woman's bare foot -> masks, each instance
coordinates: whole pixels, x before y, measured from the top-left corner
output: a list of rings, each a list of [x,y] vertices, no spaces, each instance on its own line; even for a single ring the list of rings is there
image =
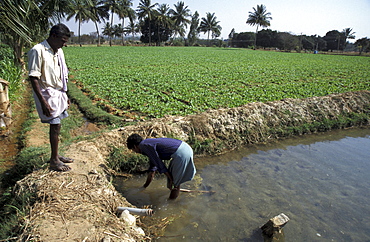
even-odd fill
[[[180,186],[176,187],[174,187],[171,191],[169,198],[170,199],[175,199],[179,196],[180,190]]]

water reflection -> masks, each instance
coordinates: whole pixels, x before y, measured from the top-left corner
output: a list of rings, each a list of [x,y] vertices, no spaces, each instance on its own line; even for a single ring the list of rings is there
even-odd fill
[[[286,241],[368,241],[370,229],[370,208],[368,204],[370,193],[369,183],[370,179],[370,129],[355,129],[300,137],[271,144],[246,148],[221,156],[204,158],[195,160],[199,176],[203,179],[200,189],[216,190],[216,194],[188,194],[182,193],[176,201],[167,201],[168,193],[164,177],[158,177],[145,191],[138,189],[145,181],[145,177],[138,177],[120,183],[122,191],[129,201],[139,207],[152,204],[156,212],[155,216],[159,219],[173,215],[180,217],[167,227],[164,237],[159,241],[263,241],[258,228],[274,216],[284,213],[291,219],[284,229]]]

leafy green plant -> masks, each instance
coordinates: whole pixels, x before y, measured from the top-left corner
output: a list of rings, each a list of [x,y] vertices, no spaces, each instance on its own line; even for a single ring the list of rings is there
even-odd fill
[[[185,115],[197,113],[210,109],[216,109],[226,107],[237,107],[250,102],[263,102],[272,101],[288,98],[302,98],[369,89],[370,83],[370,58],[354,56],[314,55],[309,54],[255,51],[240,49],[207,48],[199,47],[161,47],[155,48],[126,46],[107,47],[65,48],[66,56],[72,75],[82,86],[84,90],[89,90],[90,96],[97,97],[104,103],[126,112],[136,112],[144,115],[149,118],[154,117],[162,117],[166,115]]]
[[[9,187],[9,189],[0,196],[0,224],[1,222],[0,231],[0,237],[2,241],[9,241],[14,240],[14,237],[20,239],[20,236],[24,230],[28,229],[27,225],[26,216],[29,211],[29,205],[32,205],[35,201],[35,194],[31,193],[21,193],[14,197]]]
[[[149,164],[148,158],[145,156],[138,154],[130,153],[126,153],[122,148],[118,148],[114,146],[111,146],[111,151],[107,159],[108,165],[110,168],[114,170],[119,172],[134,173],[140,172],[148,168]]]
[[[189,138],[187,142],[192,148],[193,149],[195,154],[211,153],[211,145],[213,142],[214,141],[210,139],[206,139],[202,141],[198,140],[193,133],[189,136]]]
[[[22,79],[21,81],[22,72],[21,68],[15,65],[12,59],[5,59],[0,61],[0,78],[1,78],[9,82],[9,99],[14,101],[19,90],[22,86]]]
[[[14,57],[12,49],[7,45],[3,44],[0,44],[0,61],[7,59],[13,59]]]

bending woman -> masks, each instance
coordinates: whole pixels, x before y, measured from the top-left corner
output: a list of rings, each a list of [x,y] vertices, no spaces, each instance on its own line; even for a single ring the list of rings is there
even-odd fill
[[[154,177],[155,172],[164,173],[167,177],[167,186],[171,191],[169,198],[174,200],[178,197],[180,190],[180,184],[193,179],[196,172],[193,160],[193,150],[187,143],[180,140],[169,138],[155,138],[143,139],[139,134],[131,134],[127,140],[127,148],[137,153],[145,155],[149,158],[150,164],[149,172],[144,188],[148,187]],[[171,160],[168,169],[164,164],[163,160]]]

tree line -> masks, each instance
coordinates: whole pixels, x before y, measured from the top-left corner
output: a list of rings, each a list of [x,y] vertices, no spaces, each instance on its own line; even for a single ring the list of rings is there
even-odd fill
[[[348,39],[353,39],[354,37],[351,33],[351,35],[346,34],[353,32],[349,27],[341,32],[334,30],[327,32],[325,36],[321,37],[317,35],[313,35],[309,36],[305,35],[295,35],[290,33],[274,31],[270,29],[265,29],[260,31],[256,34],[252,32],[235,33],[232,31],[229,36],[230,36],[229,45],[233,47],[244,48],[252,48],[255,40],[256,40],[256,45],[261,48],[276,48],[282,50],[293,51],[291,50],[300,51],[304,50],[317,51],[344,51],[349,44]],[[362,46],[361,41],[357,40],[355,45]]]
[[[54,24],[66,20],[74,19],[78,24],[78,35],[80,40],[81,25],[86,22],[92,21],[95,25],[98,38],[98,46],[100,43],[100,36],[99,23],[105,23],[102,34],[108,36],[110,43],[113,37],[121,36],[122,38],[127,34],[133,35],[140,33],[141,35],[140,40],[151,45],[152,43],[159,44],[166,41],[171,37],[179,37],[188,41],[189,45],[193,45],[200,32],[206,33],[213,38],[219,37],[222,29],[214,13],[206,13],[206,17],[200,18],[198,11],[191,15],[190,9],[181,1],[177,2],[172,9],[166,4],[151,3],[151,0],[141,0],[136,10],[132,8],[132,0],[18,0],[2,0],[0,3],[0,40],[13,48],[17,64],[24,64],[22,59],[24,47],[31,46],[32,43],[40,41],[45,38],[49,28]],[[114,24],[113,17],[116,14],[122,23]],[[129,19],[129,24],[125,26],[124,20]],[[186,31],[189,25],[189,31],[186,36]]]

